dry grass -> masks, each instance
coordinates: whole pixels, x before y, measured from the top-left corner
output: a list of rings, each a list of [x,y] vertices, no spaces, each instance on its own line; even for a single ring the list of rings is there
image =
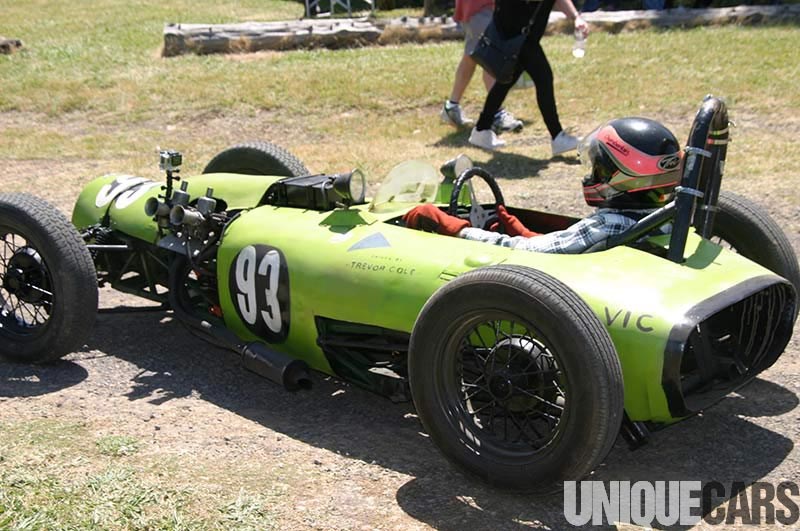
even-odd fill
[[[147,444],[130,435],[96,436],[85,425],[55,420],[40,420],[18,422],[2,422],[0,429],[0,529],[28,530],[33,529],[266,529],[274,527],[270,498],[278,493],[274,485],[216,489],[197,484],[196,478],[179,472],[188,469],[212,474],[224,474],[212,463],[176,456],[136,455],[138,447]]]

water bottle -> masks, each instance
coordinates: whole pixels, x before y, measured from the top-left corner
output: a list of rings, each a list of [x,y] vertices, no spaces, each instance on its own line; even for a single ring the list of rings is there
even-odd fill
[[[580,28],[576,28],[574,34],[575,39],[574,41],[572,53],[575,58],[583,58],[585,55],[585,51],[587,36]]]

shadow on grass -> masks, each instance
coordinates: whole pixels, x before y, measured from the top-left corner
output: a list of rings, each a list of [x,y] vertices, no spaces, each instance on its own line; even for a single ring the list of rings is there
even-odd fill
[[[38,365],[15,363],[0,357],[0,397],[27,397],[38,396],[59,391],[78,384],[89,376],[85,368],[73,362],[61,360],[51,364],[43,365]]]
[[[552,164],[565,164],[571,166],[580,166],[580,162],[573,156],[559,156],[548,159],[538,159],[514,153],[497,151],[486,154],[488,158],[476,157],[471,157],[475,166],[485,169],[496,178],[516,180],[521,179],[536,178]],[[576,169],[576,177],[580,176],[580,171]],[[454,150],[453,154],[454,158],[459,152]]]
[[[515,179],[522,179],[537,176],[552,164],[565,164],[571,166],[580,166],[580,162],[573,152],[545,159],[541,159],[501,150],[491,152],[482,150],[483,156],[471,156],[475,165],[487,170],[494,176],[498,178]],[[469,130],[457,130],[448,134],[433,144],[434,147],[453,148],[453,157],[467,149],[477,149],[468,143]]]
[[[531,177],[538,177],[540,173],[553,164],[581,165],[574,156],[559,156],[547,159],[537,159],[513,153],[501,152],[493,152],[488,160],[481,164],[475,163],[481,165],[496,177],[511,179],[525,179]]]
[[[89,346],[141,367],[128,398],[158,403],[193,395],[292,438],[356,459],[415,477],[396,492],[397,503],[409,516],[442,530],[480,529],[509,529],[543,525],[555,530],[569,527],[563,515],[563,496],[534,497],[501,492],[461,473],[445,459],[422,430],[410,403],[396,404],[336,380],[315,373],[312,391],[291,393],[243,369],[235,354],[206,344],[191,335],[175,320],[159,323],[164,314],[101,315]],[[735,397],[727,398],[706,413],[654,434],[649,444],[632,453],[621,440],[591,479],[603,480],[658,480],[743,481],[749,484],[760,479],[779,466],[793,448],[791,439],[742,419],[739,415],[781,415],[798,406],[798,396],[777,384],[757,379]]]
[[[467,142],[470,134],[470,129],[454,129],[439,140],[431,144],[435,147],[444,148],[466,148],[472,146]]]

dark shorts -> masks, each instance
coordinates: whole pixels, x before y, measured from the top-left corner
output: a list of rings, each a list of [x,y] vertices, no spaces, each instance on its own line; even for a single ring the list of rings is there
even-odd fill
[[[465,54],[468,55],[473,51],[480,37],[491,20],[493,15],[493,9],[487,8],[476,13],[468,20],[460,23],[464,31],[465,39]]]

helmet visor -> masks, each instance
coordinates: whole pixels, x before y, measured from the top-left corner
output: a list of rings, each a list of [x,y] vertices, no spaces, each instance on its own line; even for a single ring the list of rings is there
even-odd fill
[[[581,139],[578,145],[578,158],[587,175],[591,175],[593,171],[593,159],[592,155],[597,151],[597,134],[605,125],[605,124],[598,127]]]

